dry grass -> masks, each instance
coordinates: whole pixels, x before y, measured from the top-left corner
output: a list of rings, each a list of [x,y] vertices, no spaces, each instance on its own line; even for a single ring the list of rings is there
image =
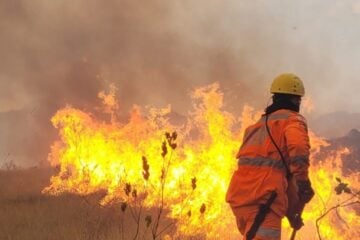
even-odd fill
[[[22,170],[0,171],[0,239],[3,240],[110,240],[122,240],[133,239],[136,231],[136,223],[132,220],[128,211],[122,212],[120,206],[100,207],[97,203],[100,196],[96,195],[85,197],[70,195],[65,195],[54,197],[41,195],[41,190],[49,184],[49,179],[52,174],[52,169],[42,169],[34,168],[32,169]],[[141,229],[138,239],[151,239],[150,232],[144,236],[145,223],[143,215],[140,224]]]

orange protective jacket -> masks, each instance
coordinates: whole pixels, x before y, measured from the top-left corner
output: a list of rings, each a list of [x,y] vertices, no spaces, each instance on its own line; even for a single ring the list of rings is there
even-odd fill
[[[238,163],[238,168],[233,174],[226,196],[226,200],[230,205],[235,213],[237,208],[245,206],[257,205],[266,201],[270,192],[275,190],[278,194],[271,207],[274,212],[282,217],[286,214],[288,204],[287,191],[288,183],[286,177],[286,169],[278,151],[272,142],[267,132],[265,122],[265,114],[259,121],[246,129],[242,145],[237,155]],[[310,147],[307,126],[305,119],[298,112],[282,109],[271,113],[268,117],[268,125],[272,136],[285,158],[287,165],[295,180],[308,180],[309,155]]]

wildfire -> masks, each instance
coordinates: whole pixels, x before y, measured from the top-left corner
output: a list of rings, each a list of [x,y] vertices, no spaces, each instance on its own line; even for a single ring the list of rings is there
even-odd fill
[[[129,121],[125,124],[117,120],[118,106],[113,87],[108,95],[102,92],[98,95],[103,101],[105,113],[110,115],[111,121],[103,121],[89,113],[70,107],[59,110],[52,119],[53,125],[59,130],[60,140],[53,144],[49,156],[49,160],[53,166],[60,166],[59,174],[51,178],[51,185],[44,189],[44,193],[56,195],[66,192],[85,195],[105,190],[106,194],[100,203],[104,205],[119,202],[133,203],[136,197],[142,198],[141,203],[148,208],[162,206],[168,210],[168,217],[177,220],[177,236],[203,235],[210,239],[240,239],[230,208],[225,202],[225,193],[232,173],[236,167],[235,155],[240,145],[245,127],[255,121],[261,113],[248,106],[244,107],[243,113],[239,118],[223,110],[223,96],[217,83],[195,90],[192,95],[195,103],[193,111],[184,125],[178,126],[172,125],[167,117],[171,110],[171,106],[161,109],[150,108],[146,110],[138,106],[133,107]],[[347,149],[341,149],[332,155],[316,162],[312,157],[311,177],[316,193],[315,197],[303,214],[305,226],[298,234],[298,239],[317,239],[316,220],[326,213],[329,208],[350,197],[350,193],[337,195],[333,189],[341,182],[350,184],[353,189],[360,189],[358,175],[342,176],[341,156],[349,153]],[[354,210],[350,206],[337,208],[318,221],[318,228],[323,239],[351,239],[360,238],[360,221]],[[311,141],[314,152],[321,151],[321,146],[326,146],[327,142],[311,133]],[[290,234],[288,224],[285,220],[284,239]]]

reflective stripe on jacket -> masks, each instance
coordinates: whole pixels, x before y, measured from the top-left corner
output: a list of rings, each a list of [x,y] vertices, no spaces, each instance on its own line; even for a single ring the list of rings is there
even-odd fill
[[[246,129],[242,145],[237,155],[238,163],[238,168],[233,175],[227,192],[226,199],[233,209],[239,207],[250,205],[254,205],[265,202],[270,192],[276,190],[278,195],[271,207],[279,216],[284,216],[287,208],[288,202],[286,191],[288,185],[286,177],[286,169],[280,155],[271,140],[267,132],[265,124],[265,115],[258,122]],[[305,119],[299,113],[283,109],[270,114],[268,118],[268,124],[272,137],[280,149],[285,159],[290,171],[297,180],[308,180],[309,155],[310,147],[307,126]]]

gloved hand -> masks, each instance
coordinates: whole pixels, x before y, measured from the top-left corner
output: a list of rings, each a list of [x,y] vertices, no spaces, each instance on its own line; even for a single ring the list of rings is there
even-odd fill
[[[302,219],[300,215],[298,214],[295,215],[291,217],[288,217],[289,222],[292,228],[297,231],[298,230],[303,226],[304,226],[304,224]]]
[[[311,186],[311,182],[308,180],[304,181],[297,181],[298,191],[298,195],[301,202],[307,203],[312,199],[314,195],[314,191]]]

